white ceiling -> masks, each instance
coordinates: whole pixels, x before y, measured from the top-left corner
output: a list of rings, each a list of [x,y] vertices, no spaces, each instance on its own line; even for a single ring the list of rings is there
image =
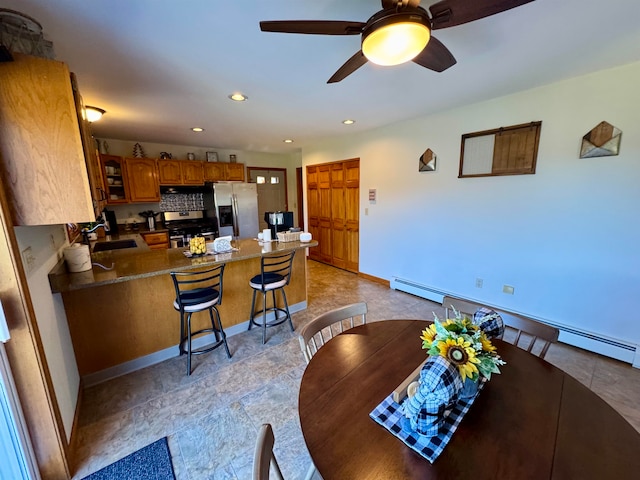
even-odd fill
[[[325,137],[349,134],[542,85],[586,73],[640,60],[640,3],[636,0],[538,0],[506,12],[461,26],[435,31],[433,35],[447,46],[459,63],[440,74],[411,63],[389,68],[367,64],[341,82],[329,85],[325,82],[360,46],[360,36],[325,36],[264,33],[259,30],[259,20],[319,19],[365,21],[381,8],[379,0],[1,0],[0,7],[15,9],[37,19],[44,28],[45,38],[53,42],[57,59],[66,62],[77,75],[85,103],[107,109],[107,114],[94,127],[95,136],[135,141],[272,152],[292,152]],[[239,90],[250,98],[244,103],[230,102],[228,95]],[[353,126],[341,125],[346,117],[357,120]],[[204,134],[189,131],[193,125],[205,128]],[[285,137],[296,140],[292,145],[283,144]],[[436,1],[423,0],[425,9]]]

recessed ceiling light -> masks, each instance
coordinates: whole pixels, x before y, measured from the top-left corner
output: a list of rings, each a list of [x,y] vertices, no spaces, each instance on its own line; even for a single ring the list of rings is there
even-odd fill
[[[346,119],[341,122],[346,125],[351,125],[355,123],[355,120],[350,119]]]
[[[288,144],[295,142],[291,139],[286,139],[282,141],[285,143],[290,143]]]
[[[193,127],[190,129],[194,132],[203,132],[204,130],[203,128],[199,127]]]
[[[227,97],[234,101],[241,102],[245,101],[249,98],[248,97],[240,93],[235,93],[230,95]]]

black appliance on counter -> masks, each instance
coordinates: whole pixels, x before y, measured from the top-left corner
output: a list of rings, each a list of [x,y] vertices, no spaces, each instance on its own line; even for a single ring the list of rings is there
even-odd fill
[[[191,238],[199,235],[205,237],[206,241],[212,241],[219,236],[218,222],[216,217],[206,217],[204,211],[185,211],[183,212],[164,212],[163,215],[164,226],[168,229],[170,244],[170,248],[178,248],[186,246]]]
[[[289,231],[293,226],[293,212],[281,212],[265,212],[264,219],[268,226],[271,231],[272,239],[276,239],[277,237],[276,232]]]

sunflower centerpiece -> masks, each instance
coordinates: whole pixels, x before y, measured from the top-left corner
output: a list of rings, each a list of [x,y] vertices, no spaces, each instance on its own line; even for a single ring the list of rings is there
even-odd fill
[[[423,331],[421,336],[422,348],[426,350],[429,355],[439,355],[445,358],[457,368],[463,382],[467,379],[476,382],[483,379],[490,380],[492,373],[500,373],[499,367],[505,363],[497,353],[496,348],[492,343],[485,331],[481,328],[482,324],[476,324],[471,319],[464,317],[454,309],[455,317],[441,322],[434,313],[435,321]]]
[[[446,411],[451,409],[458,401],[470,402],[477,393],[479,383],[490,379],[492,374],[500,373],[499,366],[506,364],[500,357],[485,330],[494,334],[503,330],[502,318],[495,312],[478,311],[475,321],[465,317],[454,309],[455,318],[442,321],[434,314],[435,321],[421,333],[422,347],[430,355],[421,371],[419,380],[414,387],[402,407],[410,429],[422,435],[433,436],[438,434],[443,424]]]

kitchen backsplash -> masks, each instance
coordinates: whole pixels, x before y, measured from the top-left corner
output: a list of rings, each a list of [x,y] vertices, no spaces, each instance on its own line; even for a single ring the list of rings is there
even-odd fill
[[[203,210],[205,209],[204,204],[203,193],[192,193],[184,194],[173,193],[169,194],[161,194],[161,199],[159,206],[160,211],[192,211]]]

